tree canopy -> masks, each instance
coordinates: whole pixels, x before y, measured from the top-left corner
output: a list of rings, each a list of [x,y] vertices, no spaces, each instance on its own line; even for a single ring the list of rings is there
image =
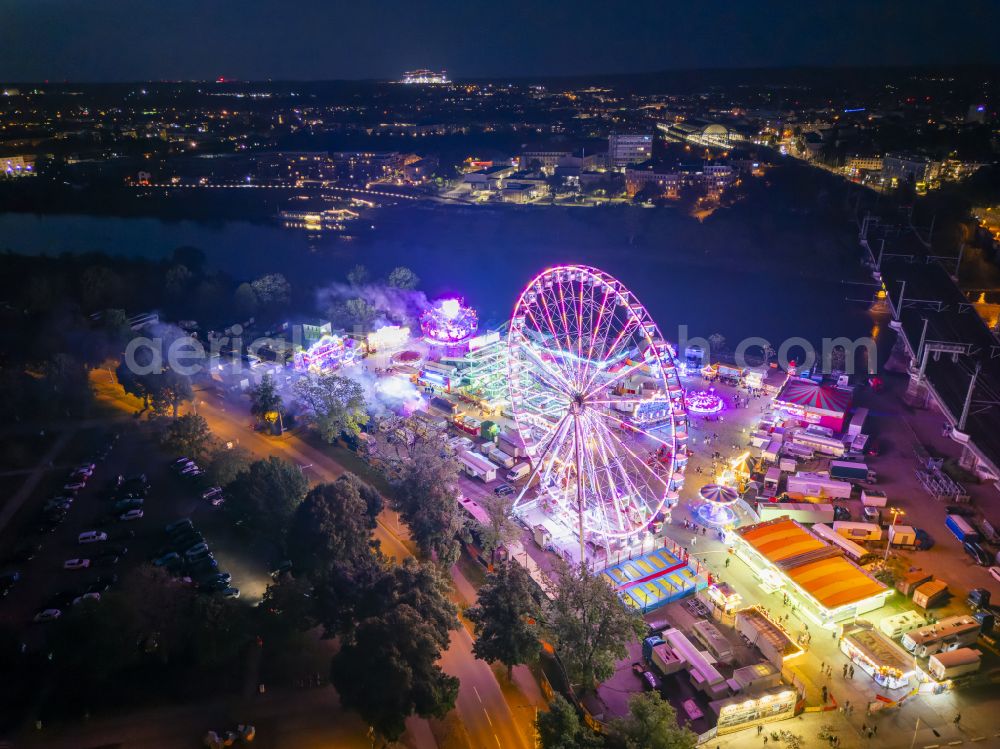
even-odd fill
[[[466,611],[466,617],[474,624],[476,639],[473,650],[477,658],[488,661],[498,661],[507,666],[509,679],[513,666],[531,662],[537,657],[539,649],[539,621],[541,617],[541,592],[523,567],[516,562],[504,561],[497,565],[487,576],[485,584],[479,589],[477,605]]]
[[[687,728],[678,726],[675,709],[658,692],[649,691],[632,695],[629,701],[629,713],[625,716],[611,721],[608,733],[608,744],[611,749],[695,749],[697,742],[697,736]]]
[[[585,566],[570,566],[560,561],[558,567],[559,574],[554,601],[550,604],[546,619],[548,628],[564,665],[571,680],[585,690],[593,689],[595,685],[613,675],[616,662],[626,656],[628,643],[645,632],[645,623],[637,613],[625,607],[615,592],[602,576],[592,575]]]
[[[414,445],[408,460],[401,465],[393,483],[392,503],[410,529],[411,535],[422,553],[437,560],[445,566],[457,561],[460,549],[457,537],[464,527],[464,517],[456,499],[458,495],[458,464],[452,457],[442,454],[437,444],[421,440]]]
[[[540,746],[544,749],[599,749],[603,743],[597,735],[582,723],[576,708],[561,695],[556,693],[549,705],[549,710],[538,714],[536,725]]]
[[[274,456],[253,462],[247,471],[240,474],[228,487],[227,505],[232,513],[243,520],[246,524],[274,540],[283,540],[284,534],[293,515],[305,496],[309,483],[298,466]]]
[[[208,450],[212,442],[212,435],[207,422],[201,415],[191,413],[172,420],[167,424],[163,434],[162,440],[165,447],[174,454],[186,456],[195,460],[200,459]]]
[[[406,290],[411,290],[415,289],[419,286],[420,280],[416,273],[409,268],[404,266],[400,266],[393,269],[388,276],[387,282],[390,287]]]
[[[352,379],[333,373],[309,374],[299,379],[294,386],[295,395],[314,427],[326,442],[333,443],[344,434],[357,436],[368,421],[368,414],[362,386]]]

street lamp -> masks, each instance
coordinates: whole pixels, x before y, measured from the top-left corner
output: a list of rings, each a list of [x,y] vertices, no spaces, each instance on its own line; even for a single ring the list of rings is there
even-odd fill
[[[906,513],[898,508],[889,508],[888,510],[892,515],[892,521],[890,524],[890,530],[896,523],[897,517]],[[891,537],[891,533],[887,538],[886,548],[883,560],[884,565],[887,559],[892,540]]]

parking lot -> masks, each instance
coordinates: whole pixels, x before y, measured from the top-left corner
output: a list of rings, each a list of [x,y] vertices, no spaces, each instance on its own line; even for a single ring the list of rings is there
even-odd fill
[[[83,596],[92,598],[114,586],[132,569],[174,551],[180,560],[191,546],[204,542],[217,561],[218,570],[232,576],[217,592],[246,583],[242,594],[251,602],[261,596],[269,578],[264,563],[245,551],[246,546],[223,514],[223,508],[203,499],[199,477],[186,476],[170,469],[170,460],[157,444],[153,428],[147,424],[127,424],[119,430],[90,429],[66,449],[3,533],[0,575],[18,575],[0,604],[0,620],[23,631],[23,640],[29,648],[42,647],[46,625],[33,619],[41,612],[43,621],[58,617]],[[192,536],[168,537],[164,527],[182,518],[191,518]],[[205,562],[208,552],[192,558],[203,562],[199,568],[175,564],[170,567],[178,576],[213,572]],[[71,479],[84,485],[73,491],[64,489],[76,467],[93,465],[92,475],[78,474]],[[86,560],[67,565],[70,560]]]

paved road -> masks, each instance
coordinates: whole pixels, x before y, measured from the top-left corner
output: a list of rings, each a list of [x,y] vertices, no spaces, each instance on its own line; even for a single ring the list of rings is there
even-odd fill
[[[512,709],[490,667],[472,655],[472,639],[467,630],[463,628],[452,634],[450,648],[442,655],[441,666],[446,672],[459,678],[461,683],[456,709],[472,740],[475,749],[498,746],[505,749],[534,747],[533,710]],[[222,440],[238,444],[257,456],[277,455],[301,466],[308,466],[306,473],[316,481],[332,481],[345,473],[344,468],[327,455],[290,432],[280,438],[266,436],[248,429],[250,417],[243,405],[235,405],[213,392],[198,390],[193,408],[206,419],[213,433]],[[398,526],[392,512],[384,512],[374,533],[386,554],[400,560],[412,555],[412,545],[405,535],[405,527]],[[105,399],[112,399],[122,408],[128,410],[132,408],[119,389],[104,382],[98,393]],[[471,587],[457,567],[451,569],[456,591],[465,591],[465,597],[455,596],[456,600],[467,603]],[[520,703],[528,702],[522,696]]]

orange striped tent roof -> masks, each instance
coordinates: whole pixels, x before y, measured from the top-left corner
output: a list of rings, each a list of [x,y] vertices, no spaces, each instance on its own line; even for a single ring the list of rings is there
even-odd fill
[[[783,572],[799,586],[826,608],[832,609],[866,599],[885,590],[885,586],[840,555],[824,558],[814,559],[807,556],[801,563],[786,567]],[[779,519],[742,528],[736,531],[762,555],[774,564],[823,548],[828,545],[808,532],[799,524],[786,518]]]

